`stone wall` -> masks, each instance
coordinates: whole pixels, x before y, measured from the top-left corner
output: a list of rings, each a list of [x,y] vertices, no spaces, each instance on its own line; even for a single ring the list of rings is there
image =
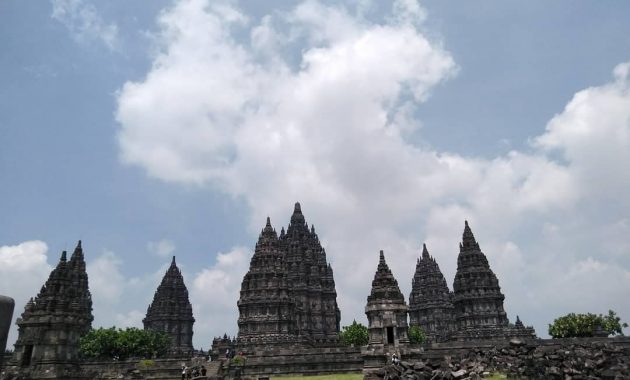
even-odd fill
[[[391,380],[402,379],[462,379],[467,378],[474,379],[481,378],[495,371],[499,371],[513,377],[540,379],[560,379],[567,378],[578,379],[596,378],[609,379],[630,378],[630,337],[625,337],[612,338],[541,339],[523,340],[472,342],[461,344],[450,344],[432,345],[423,350],[410,350],[399,365],[387,365],[379,370],[366,372],[366,379],[380,379],[386,377]]]
[[[245,356],[244,364],[241,370],[241,374],[245,376],[258,376],[281,375],[295,374],[310,375],[340,373],[361,372],[363,367],[363,361],[359,347],[332,347],[330,348],[318,348],[294,350],[285,350],[279,349],[275,350],[257,351],[250,356]]]

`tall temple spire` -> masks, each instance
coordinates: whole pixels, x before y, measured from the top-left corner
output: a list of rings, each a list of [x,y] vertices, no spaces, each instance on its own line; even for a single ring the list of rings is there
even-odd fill
[[[78,350],[80,337],[89,331],[93,319],[92,310],[92,301],[80,242],[68,263],[67,254],[63,251],[58,264],[52,271],[48,279],[36,297],[30,299],[25,308],[24,312],[16,322],[19,328],[19,334],[15,347],[15,361],[24,368],[29,367],[32,375],[38,371],[46,372],[46,378],[52,373],[60,372],[60,376],[67,377],[67,365],[74,363],[79,359]],[[61,375],[62,371],[66,371],[66,376]]]
[[[329,344],[338,341],[340,314],[336,299],[336,293],[332,270],[328,265],[325,252],[318,239],[314,226],[309,229],[299,203],[295,203],[287,231],[282,227],[279,238],[268,220],[262,231],[250,262],[249,270],[243,278],[239,300],[238,341],[245,345],[274,344],[280,342],[292,342],[300,344]]]
[[[173,256],[171,263],[155,293],[153,301],[147,310],[146,316],[143,320],[145,330],[161,331],[167,333],[171,338],[171,346],[168,353],[172,356],[187,356],[191,354],[193,349],[192,342],[194,319],[187,289],[181,272],[177,266],[175,256]]]
[[[446,281],[435,259],[431,257],[425,244],[423,244],[422,258],[417,261],[416,269],[412,281],[412,290],[409,297],[409,313],[411,326],[419,326],[426,334],[429,341],[444,341],[448,339],[453,327],[452,317],[453,307],[451,299],[452,295],[448,288]]]
[[[486,256],[481,250],[466,220],[457,262],[457,270],[453,285],[453,299],[455,322],[458,331],[455,335],[456,339],[463,340],[482,337],[490,338],[497,337],[503,337],[515,334],[511,328],[503,305],[505,297],[501,291],[497,277],[491,269]],[[515,333],[525,336],[535,335],[532,329]]]

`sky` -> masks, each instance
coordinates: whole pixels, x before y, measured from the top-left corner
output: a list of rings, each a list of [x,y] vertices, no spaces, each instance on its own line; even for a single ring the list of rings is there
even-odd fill
[[[82,239],[94,306],[94,327],[142,327],[142,319],[173,254],[182,270],[194,309],[194,347],[208,349],[214,336],[235,333],[239,287],[267,215],[277,231],[288,223],[295,202],[300,202],[308,224],[314,224],[334,271],[343,326],[355,320],[366,324],[364,309],[381,248],[406,297],[423,242],[438,262],[451,289],[464,220],[468,221],[506,296],[505,308],[512,323],[518,316],[545,338],[549,322],[570,312],[616,313],[630,321],[630,73],[630,3],[623,1],[479,1],[462,2],[429,0],[279,1],[252,2],[196,0],[135,2],[72,0],[32,1],[6,0],[0,6],[0,293],[16,299],[15,319],[20,315],[28,298],[35,296],[62,254]],[[9,346],[18,337],[15,325],[9,335]]]

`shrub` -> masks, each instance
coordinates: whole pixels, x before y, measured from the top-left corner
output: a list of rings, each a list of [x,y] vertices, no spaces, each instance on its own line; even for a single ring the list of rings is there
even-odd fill
[[[621,320],[614,311],[609,310],[608,315],[596,315],[591,313],[583,314],[579,314],[571,313],[555,319],[553,323],[549,325],[549,334],[554,338],[579,337],[593,337],[597,327],[600,326],[605,334],[609,336],[619,335],[623,335],[623,328],[628,327],[628,323],[621,323]]]
[[[348,326],[344,326],[340,334],[340,339],[342,344],[350,346],[350,345],[361,346],[368,344],[368,331],[367,327],[353,320],[352,324]]]
[[[415,344],[420,344],[425,342],[426,340],[426,335],[422,329],[418,326],[411,326],[408,332],[410,343]]]
[[[160,357],[166,354],[170,344],[170,338],[165,333],[147,330],[141,330],[137,328],[128,328],[124,330],[113,327],[108,329],[102,328],[90,330],[80,341],[80,352],[83,357],[124,360],[130,357],[151,358]]]

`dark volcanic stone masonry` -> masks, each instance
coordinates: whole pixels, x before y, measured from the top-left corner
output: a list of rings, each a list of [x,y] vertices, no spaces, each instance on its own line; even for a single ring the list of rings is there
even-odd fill
[[[379,262],[372,284],[371,292],[367,299],[367,304],[365,310],[368,320],[368,330],[369,338],[368,347],[390,345],[396,346],[402,344],[409,343],[408,334],[407,314],[408,310],[404,297],[399,288],[398,284],[386,262],[383,251],[380,251]]]
[[[412,291],[410,295],[410,325],[420,327],[425,331],[430,342],[440,342],[452,340],[464,341],[469,340],[519,337],[526,338],[536,336],[532,327],[525,327],[518,317],[515,324],[510,324],[503,306],[504,297],[497,279],[466,220],[462,240],[459,246],[458,264],[452,292],[450,291],[435,259],[430,256],[425,245],[423,249],[422,258],[418,260],[412,283]]]
[[[93,319],[92,312],[92,301],[88,286],[88,277],[80,240],[68,262],[65,250],[62,254],[59,262],[36,297],[30,299],[17,323],[19,330],[13,361],[18,367],[27,368],[31,371],[36,372],[40,370],[48,372],[52,377],[57,369],[55,365],[61,363],[70,363],[78,360],[78,350],[79,338],[89,330]]]
[[[320,243],[314,227],[309,228],[301,211],[300,204],[296,203],[287,231],[282,230],[279,236],[273,228],[269,219],[260,236],[250,263],[250,268],[243,280],[238,305],[239,311],[237,344],[240,348],[251,349],[256,346],[290,343],[309,346],[335,344],[338,340],[340,313],[336,300],[336,292],[332,268],[327,262],[325,252]]]
[[[429,255],[426,245],[423,245],[422,257],[418,259],[414,276],[412,280],[412,289],[409,300],[409,309],[410,325],[420,326],[427,336],[427,339],[431,342],[439,342],[447,340],[453,330],[453,313],[452,294],[449,289],[446,281],[435,259]]]
[[[169,356],[188,356],[192,354],[193,350],[192,340],[194,319],[191,305],[183,277],[173,257],[172,262],[155,293],[153,301],[148,308],[146,316],[143,320],[145,330],[150,330],[164,332],[168,334],[171,338],[171,347],[169,351]]]
[[[460,251],[457,262],[457,270],[454,282],[454,300],[457,328],[461,331],[483,327],[503,327],[508,325],[508,319],[503,307],[504,296],[501,291],[497,277],[490,268],[487,258],[481,250],[466,220],[462,243],[460,243]]]

